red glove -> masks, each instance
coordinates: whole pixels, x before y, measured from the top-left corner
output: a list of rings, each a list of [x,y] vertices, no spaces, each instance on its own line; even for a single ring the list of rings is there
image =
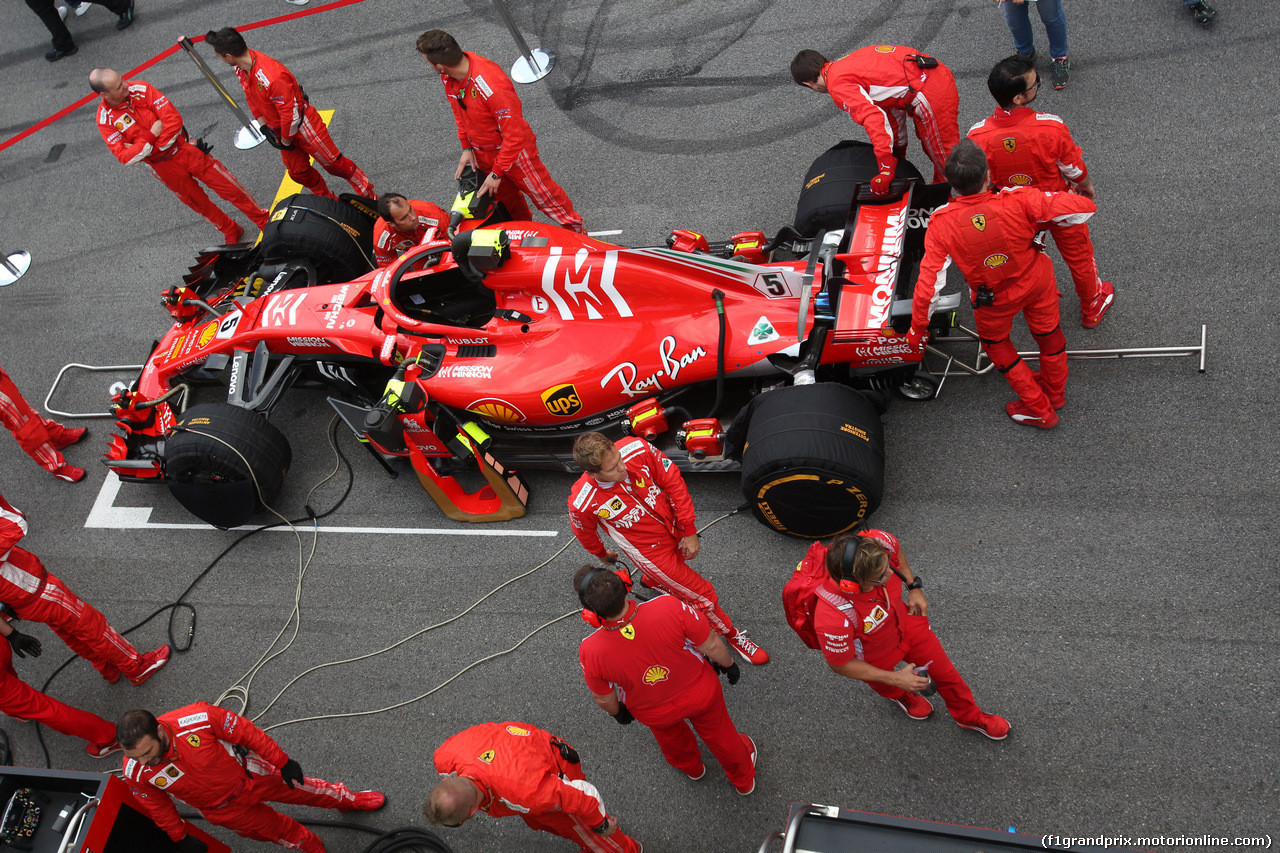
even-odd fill
[[[870,181],[870,188],[873,195],[882,197],[887,195],[896,170],[897,162],[895,158],[891,157],[877,161],[880,172]]]
[[[908,346],[913,350],[922,349],[928,337],[927,329],[918,331],[912,326],[906,334]]]

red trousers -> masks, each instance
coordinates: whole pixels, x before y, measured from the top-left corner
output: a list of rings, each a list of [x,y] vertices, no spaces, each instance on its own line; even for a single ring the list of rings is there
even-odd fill
[[[0,368],[0,421],[12,434],[23,450],[45,470],[55,473],[64,463],[63,455],[53,446],[60,439],[65,428],[54,421],[40,416],[22,396],[7,374]]]
[[[374,187],[367,175],[352,161],[341,153],[332,139],[322,118],[314,108],[308,105],[294,142],[295,149],[280,151],[281,158],[291,178],[314,194],[335,198],[318,171],[311,165],[310,158],[314,158],[328,173],[346,180],[360,196],[376,198]]]
[[[230,829],[243,837],[273,843],[286,848],[303,850],[307,853],[325,853],[325,846],[314,833],[296,820],[276,811],[264,803],[273,802],[304,805],[331,809],[354,804],[354,795],[345,785],[305,776],[305,784],[290,789],[281,777],[278,769],[253,754],[245,764],[253,777],[240,795],[221,808],[201,810],[211,823]]]
[[[1049,230],[1059,251],[1070,270],[1076,292],[1082,305],[1088,305],[1096,298],[1101,287],[1101,280],[1097,270],[1094,251],[1087,223],[1072,226],[1051,225]]]
[[[238,237],[241,230],[231,218],[211,201],[198,182],[204,183],[219,196],[232,204],[243,213],[261,230],[268,222],[268,212],[261,207],[223,164],[188,141],[177,142],[178,151],[171,157],[161,162],[146,162],[155,176],[177,195],[181,201],[220,230],[228,240]]]
[[[66,644],[72,651],[89,662],[106,678],[113,680],[122,673],[131,678],[141,674],[143,667],[139,653],[133,645],[116,631],[99,611],[79,598],[56,577],[50,573],[38,599],[24,605],[11,605],[20,619],[47,624]]]
[[[64,734],[83,739],[95,746],[105,746],[115,741],[115,725],[96,715],[67,705],[31,687],[18,677],[13,667],[11,649],[7,641],[0,640],[0,711],[10,716],[36,721]]]
[[[1058,297],[1051,260],[1038,253],[1032,265],[1017,285],[999,293],[993,306],[975,306],[974,312],[975,323],[984,351],[1005,377],[1022,402],[1041,415],[1053,413],[1052,405],[1030,369],[1018,354],[1010,339],[1013,318],[1021,311],[1040,349],[1039,374],[1054,395],[1064,394],[1067,375],[1066,341],[1060,327]]]
[[[701,708],[689,709],[679,717],[654,724],[646,721],[668,763],[687,774],[697,775],[703,763],[693,731],[697,732],[724,770],[730,782],[738,788],[747,788],[755,777],[755,770],[750,757],[751,747],[746,737],[738,732],[728,712],[719,683],[713,698]]]
[[[531,211],[520,193],[527,195],[542,212],[555,222],[579,234],[586,234],[582,217],[577,213],[565,191],[554,181],[540,158],[536,147],[530,146],[521,151],[499,185],[497,192],[497,200],[502,202],[515,220],[531,220]],[[473,152],[480,170],[485,173],[492,169],[497,151],[482,151],[477,149]]]
[[[712,584],[687,565],[677,541],[673,540],[669,543],[642,545],[634,545],[636,553],[630,554],[642,572],[642,583],[679,598],[702,613],[716,632],[724,636],[733,636],[735,630],[729,616],[719,607],[717,594]]]
[[[944,166],[951,149],[960,142],[958,123],[958,94],[953,75],[945,65],[940,64],[935,68],[927,70],[927,78],[918,91],[914,100],[905,110],[912,118],[918,139],[934,166],[933,181],[945,181]],[[905,148],[906,140],[902,112],[892,109],[885,109],[894,133],[894,149]]]
[[[866,660],[870,665],[891,671],[902,659],[915,666],[929,665],[928,674],[935,683],[948,711],[959,724],[976,724],[981,721],[981,711],[969,687],[950,660],[936,635],[931,629],[925,617],[907,613],[901,623],[903,640],[893,652],[883,657]],[[886,698],[900,699],[907,694],[905,690],[876,682],[868,682],[872,689]]]
[[[607,837],[597,834],[582,818],[555,811],[549,811],[519,815],[531,829],[549,833],[565,838],[579,845],[579,853],[640,853],[640,845],[619,829]],[[567,780],[581,782],[586,781],[580,766],[566,763],[563,775]]]

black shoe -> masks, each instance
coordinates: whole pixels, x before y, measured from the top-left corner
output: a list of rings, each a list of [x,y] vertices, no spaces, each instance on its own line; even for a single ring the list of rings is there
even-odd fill
[[[1065,57],[1053,60],[1051,66],[1051,84],[1053,89],[1058,90],[1064,89],[1068,85],[1069,79],[1069,59]]]
[[[1026,58],[1034,63],[1036,56],[1036,52],[1034,48],[1032,50],[1029,54],[1024,54],[1017,52],[1015,47],[1015,51],[1018,56]]]
[[[115,26],[117,30],[123,30],[132,25],[134,18],[134,4],[133,0],[129,0],[127,9],[121,13]]]
[[[55,48],[45,54],[46,61],[55,62],[63,58],[75,55],[78,51],[78,47],[74,46],[67,49]]]
[[[1197,23],[1208,26],[1216,15],[1216,10],[1207,3],[1202,1],[1188,5],[1187,7],[1194,17]]]
[[[12,756],[8,737],[6,732],[0,729],[0,765],[8,766],[12,764]]]

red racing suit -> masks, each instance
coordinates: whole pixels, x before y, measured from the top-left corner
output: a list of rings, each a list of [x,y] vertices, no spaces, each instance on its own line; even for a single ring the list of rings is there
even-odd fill
[[[615,691],[635,718],[651,729],[667,762],[681,771],[696,777],[704,765],[690,723],[722,766],[732,784],[741,789],[750,787],[755,775],[749,742],[738,732],[728,713],[719,678],[696,648],[707,640],[711,628],[696,609],[672,596],[660,596],[635,607],[627,622],[599,628],[580,643],[579,656],[588,690],[599,697]]]
[[[280,775],[280,768],[290,759],[277,742],[257,728],[251,721],[221,707],[199,702],[167,713],[157,718],[170,744],[155,768],[126,757],[123,777],[149,816],[176,842],[186,834],[185,824],[171,798],[175,797],[198,809],[212,823],[232,830],[242,836],[312,853],[323,853],[325,848],[316,835],[295,820],[267,806],[266,801],[350,810],[356,797],[345,785],[308,777],[291,790]],[[238,756],[236,746],[245,748]]]
[[[295,149],[279,151],[290,178],[315,194],[335,198],[322,177],[311,164],[309,158],[313,158],[328,172],[347,181],[360,196],[376,197],[374,187],[365,173],[352,161],[341,154],[319,114],[312,106],[291,72],[280,62],[258,51],[250,51],[254,61],[247,74],[237,66],[232,68],[245,94],[251,113],[264,125],[272,129],[284,144],[293,144]]]
[[[894,572],[886,582],[867,591],[851,594],[841,591],[836,581],[828,579],[819,590],[814,612],[814,625],[821,643],[824,657],[830,664],[840,666],[856,658],[882,670],[893,670],[903,659],[915,666],[929,665],[928,671],[953,718],[963,725],[977,725],[982,721],[981,711],[969,687],[950,660],[925,617],[911,614],[904,605],[902,581],[898,578],[900,545],[895,537],[881,530],[869,530],[859,533],[885,546]],[[877,682],[867,682],[872,689],[889,699],[901,699],[907,691]],[[827,549],[820,543],[815,543],[807,556],[824,560]]]
[[[181,201],[222,231],[229,241],[238,238],[243,230],[210,200],[197,181],[203,182],[222,198],[234,205],[261,229],[266,226],[268,215],[220,161],[202,151],[189,141],[180,113],[163,94],[145,81],[127,81],[128,97],[120,105],[110,105],[105,98],[98,105],[97,124],[100,134],[116,158],[125,166],[144,162],[155,176],[177,195]],[[151,132],[156,121],[162,123],[159,134]]]
[[[35,411],[21,394],[6,372],[0,367],[0,423],[11,432],[21,448],[44,469],[56,474],[66,462],[59,450],[71,443],[63,437],[68,428],[50,419],[44,418]]]
[[[681,539],[696,532],[694,507],[679,469],[664,454],[642,438],[626,438],[615,442],[629,476],[624,482],[602,485],[587,472],[572,487],[568,507],[573,532],[585,549],[604,562],[607,553],[596,529],[602,527],[621,553],[642,571],[642,582],[677,597],[702,611],[718,634],[732,636],[735,632],[730,618],[720,608],[714,587],[688,565],[678,547]]]
[[[419,200],[407,200],[417,215],[417,227],[412,234],[405,234],[380,217],[375,222],[373,238],[375,262],[378,267],[387,266],[412,247],[444,236],[449,220],[449,215],[441,208],[433,203]]]
[[[639,853],[641,847],[619,829],[606,837],[593,831],[609,817],[597,788],[585,780],[580,763],[571,763],[559,748],[564,742],[546,731],[526,723],[506,722],[478,724],[450,737],[435,751],[433,759],[436,770],[443,776],[459,776],[469,779],[484,791],[484,801],[479,808],[494,818],[517,815],[531,828],[563,837],[579,845],[580,850],[592,853]]]
[[[20,619],[47,624],[76,654],[87,660],[109,681],[115,681],[123,674],[132,678],[140,675],[145,665],[136,648],[113,628],[99,611],[80,599],[56,577],[48,572],[35,555],[16,545],[27,533],[26,518],[0,495],[0,602],[9,605]]]
[[[998,107],[992,116],[974,125],[967,134],[986,154],[996,188],[1028,187],[1057,192],[1070,190],[1088,174],[1082,153],[1062,119],[1055,115],[1038,112],[1030,107],[1021,107],[1008,111]],[[1063,225],[1051,224],[1048,229],[1071,272],[1074,286],[1082,304],[1087,305],[1097,297],[1101,284],[1088,225]]]
[[[958,117],[958,94],[953,76],[948,67],[940,63],[933,69],[924,69],[905,57],[912,55],[927,56],[911,47],[893,45],[875,45],[859,49],[824,66],[827,91],[835,104],[866,130],[881,168],[888,166],[891,175],[907,143],[905,117],[910,114],[922,147],[934,166],[934,181],[946,180],[943,173],[946,158],[959,140]]]
[[[37,690],[21,680],[13,668],[11,647],[7,641],[0,639],[0,711],[12,717],[38,722],[64,734],[84,739],[93,747],[93,752],[97,753],[115,741],[115,725],[99,716],[68,705]]]
[[[488,59],[472,52],[463,52],[469,64],[466,78],[459,81],[442,72],[441,79],[456,122],[458,137],[462,147],[472,149],[479,169],[503,178],[497,189],[497,200],[503,202],[514,220],[529,220],[532,214],[520,193],[527,195],[541,211],[554,221],[578,233],[585,233],[582,217],[576,212],[566,192],[553,180],[538,154],[535,134],[522,116],[522,104],[510,80],[500,66]]]
[[[1082,196],[1020,188],[960,196],[933,211],[925,238],[925,251],[913,300],[912,329],[924,329],[946,282],[946,270],[953,259],[964,275],[974,307],[975,324],[984,350],[1024,403],[1043,416],[1054,412],[1047,396],[1009,339],[1013,317],[1021,311],[1040,349],[1040,375],[1052,395],[1063,395],[1067,376],[1066,343],[1059,324],[1059,305],[1052,264],[1035,241],[1037,234],[1053,224],[1071,226],[1083,224],[1096,210],[1095,204]],[[974,301],[981,285],[994,292],[994,305],[982,307]]]

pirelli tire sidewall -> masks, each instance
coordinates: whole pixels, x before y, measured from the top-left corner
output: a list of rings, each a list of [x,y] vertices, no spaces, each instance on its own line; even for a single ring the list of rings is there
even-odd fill
[[[884,459],[883,427],[875,407],[854,389],[833,382],[783,388],[764,393],[752,401],[742,462],[743,492],[758,520],[783,534],[809,539],[827,538],[854,527],[877,510],[883,495]]]
[[[207,403],[191,407],[181,415],[166,439],[164,452],[165,476],[175,497],[196,516],[218,527],[237,527],[266,504],[272,504],[280,493],[292,460],[291,447],[279,429],[256,412],[225,403]]]
[[[261,243],[264,262],[270,264],[304,259],[315,267],[319,285],[346,282],[372,270],[374,218],[368,216],[367,205],[356,206],[346,201],[301,192],[283,200],[273,208],[269,223],[263,230]]]

